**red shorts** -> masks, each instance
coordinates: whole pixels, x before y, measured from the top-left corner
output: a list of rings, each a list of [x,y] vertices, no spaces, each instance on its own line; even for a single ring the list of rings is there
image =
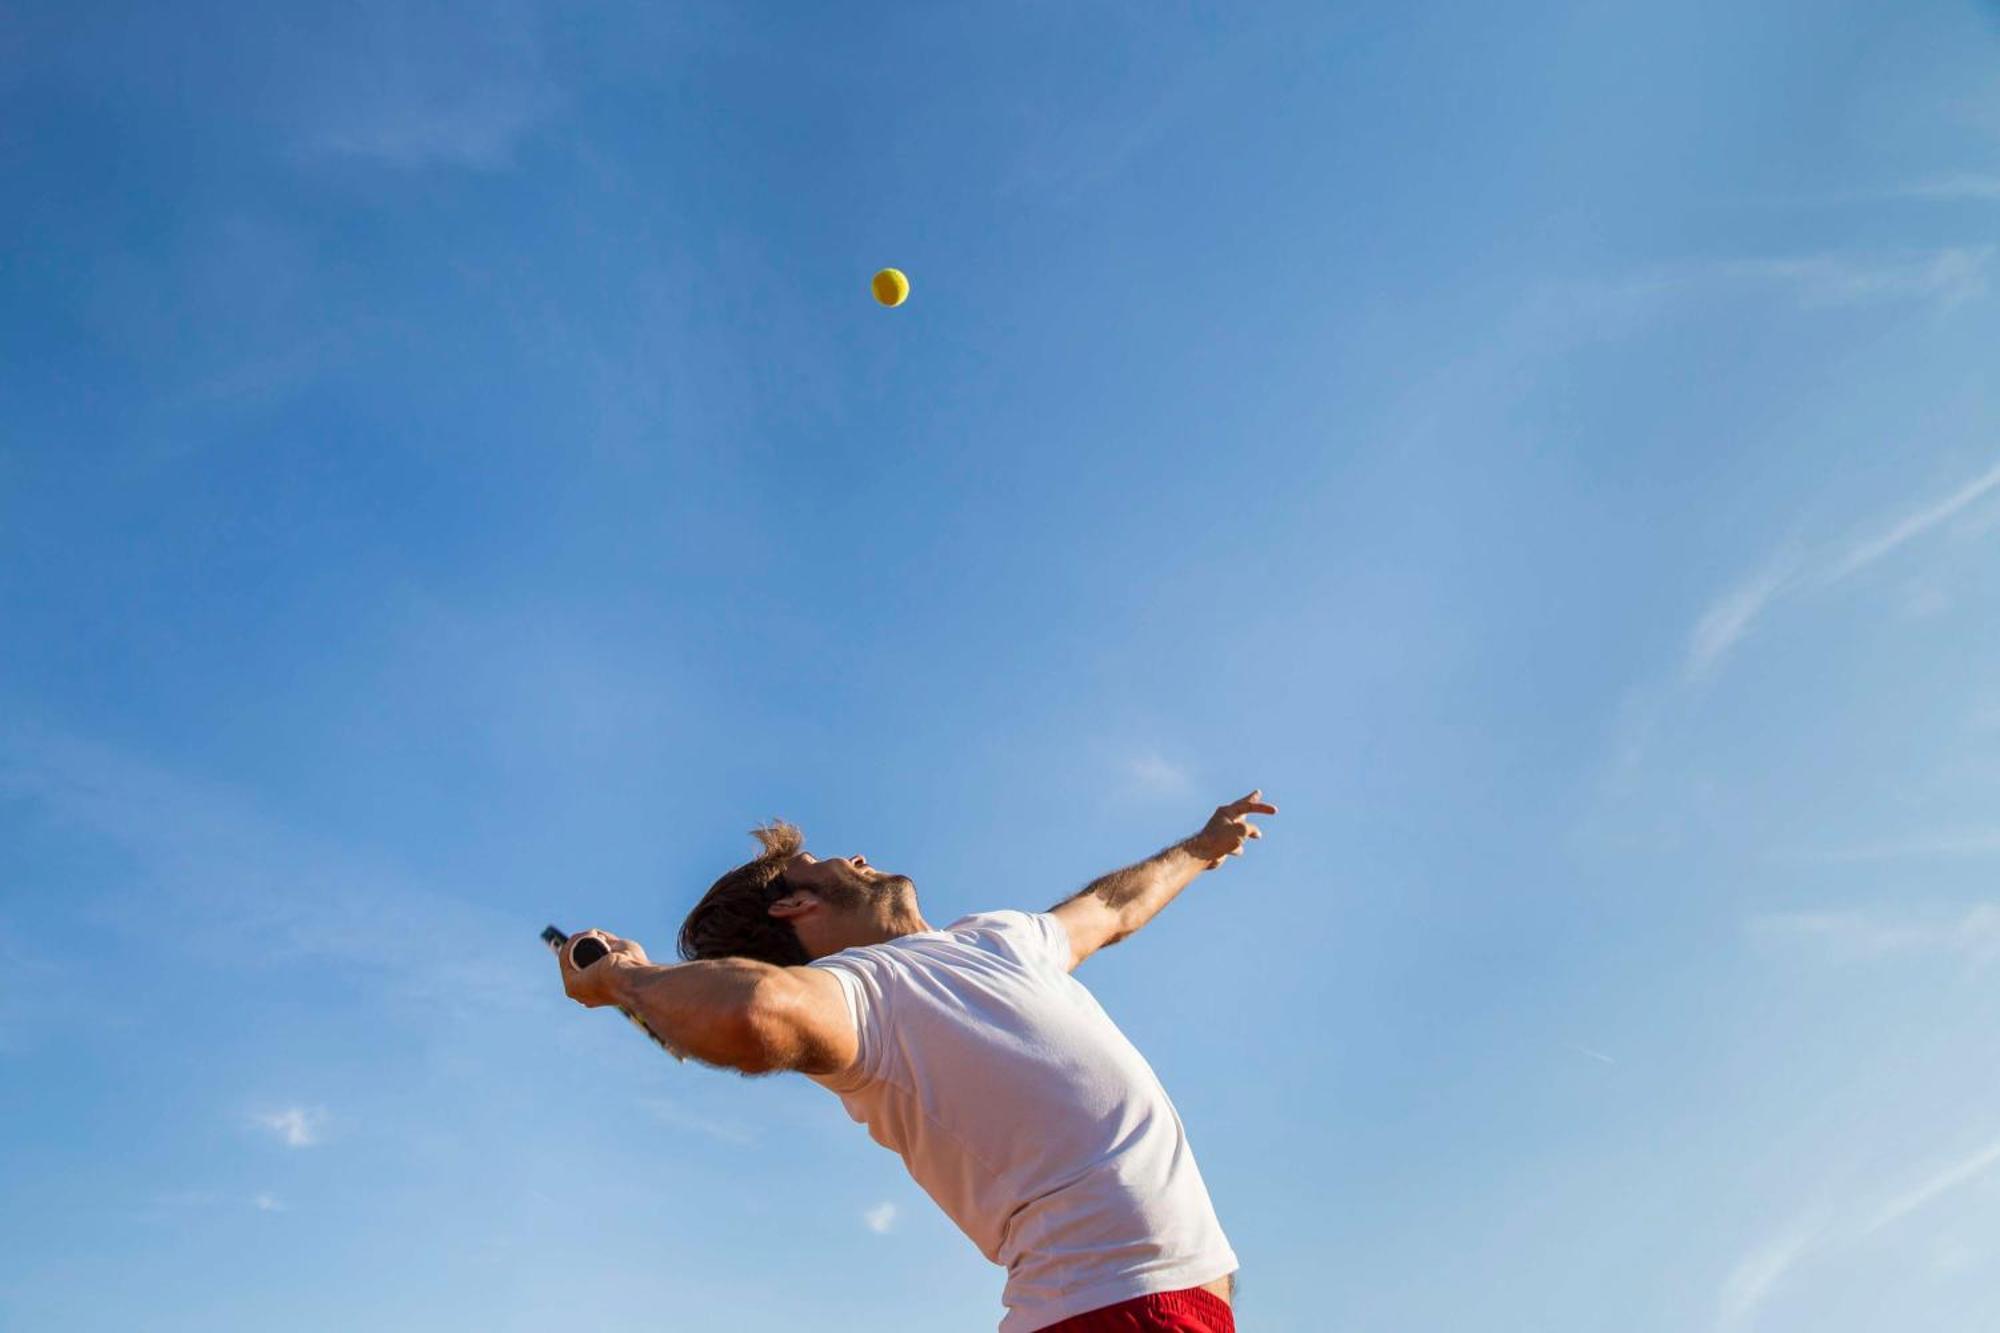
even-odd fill
[[[1231,1304],[1199,1286],[1170,1292],[1153,1293],[1076,1315],[1044,1328],[1040,1333],[1236,1333]]]

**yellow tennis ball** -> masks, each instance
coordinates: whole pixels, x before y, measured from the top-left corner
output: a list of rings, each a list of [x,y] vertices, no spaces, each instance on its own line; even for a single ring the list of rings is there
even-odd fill
[[[909,295],[909,283],[906,277],[899,269],[885,268],[874,275],[871,286],[875,297],[883,306],[898,307]]]

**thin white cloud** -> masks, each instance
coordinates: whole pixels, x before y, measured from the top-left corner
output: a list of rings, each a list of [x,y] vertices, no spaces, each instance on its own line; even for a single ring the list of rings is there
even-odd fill
[[[1855,1258],[1873,1237],[1948,1195],[1990,1175],[2000,1164],[2000,1139],[1996,1139],[1930,1172],[1918,1182],[1891,1195],[1885,1203],[1865,1212],[1851,1205],[1832,1211],[1817,1209],[1799,1216],[1780,1232],[1745,1253],[1732,1268],[1720,1289],[1715,1333],[1747,1333],[1756,1327],[1761,1309],[1805,1261],[1832,1257]],[[1947,1237],[1938,1253],[1940,1269],[1964,1262],[1964,1247]]]
[[[869,1230],[877,1234],[886,1234],[891,1230],[898,1211],[896,1203],[885,1201],[867,1210],[863,1215],[864,1222]]]
[[[1806,586],[1831,586],[1879,562],[1905,546],[1929,534],[2000,487],[2000,463],[1963,484],[1942,499],[1879,525],[1875,534],[1843,548],[1805,556],[1786,551],[1712,603],[1697,620],[1690,636],[1683,672],[1686,681],[1696,682],[1710,677],[1733,647],[1748,635],[1759,618],[1776,602]]]
[[[730,1144],[745,1145],[753,1142],[755,1135],[745,1127],[694,1112],[666,1098],[653,1097],[641,1099],[641,1104],[648,1113],[662,1123],[677,1128],[690,1130]]]
[[[1950,307],[1983,295],[1989,286],[1996,246],[1979,245],[1892,252],[1835,252],[1707,260],[1662,266],[1598,287],[1596,301],[1653,310],[1669,301],[1764,292],[1781,296],[1808,310],[1876,305],[1926,304]]]
[[[1614,1065],[1618,1062],[1612,1057],[1600,1051],[1581,1045],[1573,1045],[1572,1049],[1589,1059],[1609,1065]]]
[[[530,93],[487,92],[469,100],[454,102],[386,102],[352,114],[343,126],[322,131],[313,138],[311,146],[324,154],[366,159],[405,170],[435,165],[450,165],[490,171],[511,166],[517,142],[547,114],[549,102]]]
[[[1192,779],[1188,770],[1156,753],[1149,753],[1127,760],[1126,770],[1129,777],[1140,790],[1152,795],[1183,795],[1192,789]]]
[[[26,1051],[46,1030],[49,1020],[66,1011],[73,1012],[84,998],[68,993],[74,969],[60,967],[42,950],[30,947],[24,931],[18,934],[8,921],[0,920],[0,1056]],[[4,772],[0,772],[0,793],[5,791]]]
[[[1893,192],[1902,196],[1943,201],[2000,201],[2000,175],[1969,172],[1961,172],[1929,179],[1899,189]]]
[[[270,1133],[288,1147],[296,1149],[313,1146],[320,1142],[326,1117],[323,1109],[300,1106],[292,1106],[273,1111],[256,1113],[251,1120],[258,1127]]]
[[[425,1015],[490,1024],[493,1010],[531,1010],[547,980],[542,970],[509,964],[518,922],[437,892],[390,868],[356,857],[342,847],[268,819],[241,795],[77,738],[24,727],[0,737],[0,795],[18,798],[58,825],[80,829],[129,855],[131,865],[121,888],[93,905],[134,937],[174,938],[180,947],[219,965],[229,955],[248,954],[265,967],[306,959],[379,978]],[[413,955],[381,946],[385,938],[449,937],[469,941],[462,956]]]
[[[261,406],[282,398],[314,380],[345,351],[345,334],[340,330],[326,329],[288,345],[260,348],[212,373],[201,375],[167,397],[162,405],[178,409],[220,406],[236,408]],[[182,458],[204,447],[204,442],[182,440],[149,452],[148,457],[157,462]]]
[[[2000,829],[1982,828],[1932,832],[1873,842],[1796,852],[1780,858],[1789,861],[1822,864],[1847,864],[1919,858],[1957,858],[1989,856],[2000,852]]]
[[[1947,1237],[1939,1242],[1932,1250],[1932,1271],[1940,1276],[1959,1272],[1970,1266],[1977,1256],[1974,1248],[1954,1237]]]
[[[1740,1259],[1723,1283],[1718,1299],[1717,1333],[1731,1333],[1752,1328],[1758,1311],[1816,1239],[1818,1226],[1810,1221],[1801,1220],[1786,1231],[1750,1251]]]
[[[1958,957],[1982,964],[2000,958],[2000,903],[1979,903],[1958,911],[1875,911],[1848,910],[1770,913],[1752,917],[1747,924],[1751,934],[1766,939],[1810,944],[1841,960],[1870,960],[1896,956],[1924,955]]]
[[[224,1203],[224,1199],[211,1190],[175,1190],[155,1193],[143,1203],[122,1211],[123,1216],[135,1221],[151,1224],[185,1225],[189,1215],[209,1211]]]
[[[1904,615],[1912,619],[1929,619],[1949,611],[1955,603],[1951,595],[1943,589],[1932,584],[1919,582],[1911,585],[1901,599],[1901,609]]]
[[[1774,285],[1790,292],[1803,306],[1832,307],[1903,301],[1936,302],[1950,307],[1982,294],[1987,288],[1994,246],[1970,246],[1894,255],[1857,255],[1833,253],[1761,259],[1727,260],[1709,266],[1707,272],[1725,280]]]
[[[286,1206],[274,1195],[267,1193],[258,1193],[253,1200],[253,1205],[258,1211],[269,1212],[280,1212],[286,1210]]]
[[[1274,47],[1291,39],[1288,27],[1258,18],[1254,7],[1246,6],[1230,18],[1231,32],[1206,25],[1191,59],[1177,59],[1169,73],[1138,55],[1121,76],[1068,87],[1060,99],[1037,105],[1037,115],[1013,139],[1022,146],[1018,158],[996,174],[996,189],[1004,196],[1033,196],[1043,207],[1116,178],[1131,162],[1172,137],[1176,126],[1189,120],[1269,59]],[[1173,21],[1160,7],[1134,7],[1125,11],[1129,37],[1156,36]],[[1134,54],[1157,47],[1132,45]]]
[[[1698,620],[1690,636],[1685,675],[1691,681],[1707,678],[1728,652],[1748,634],[1753,624],[1773,599],[1780,595],[1792,578],[1795,563],[1790,557],[1781,557],[1719,598]]]
[[[356,31],[366,36],[366,53],[335,50],[324,57],[320,84],[310,94],[315,105],[301,143],[307,154],[358,159],[406,171],[439,166],[491,171],[511,166],[519,144],[557,109],[561,99],[545,68],[534,6],[501,4],[485,7],[474,17],[416,7],[386,5],[358,10]]]
[[[1996,465],[1941,500],[1898,519],[1877,535],[1855,545],[1826,572],[1826,581],[1831,582],[1844,578],[1876,562],[1907,543],[1937,527],[2000,486],[2000,465]]]
[[[1937,1171],[1913,1188],[1893,1199],[1862,1228],[1862,1235],[1868,1235],[1892,1225],[1929,1204],[1941,1196],[1959,1188],[1984,1175],[2000,1164],[2000,1140],[1996,1140]]]

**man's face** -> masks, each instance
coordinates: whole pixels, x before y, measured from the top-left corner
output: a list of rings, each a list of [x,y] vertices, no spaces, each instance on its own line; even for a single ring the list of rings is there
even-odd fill
[[[821,859],[802,851],[787,863],[784,873],[785,884],[791,889],[810,891],[835,910],[854,910],[876,900],[914,893],[914,883],[906,876],[889,874],[870,866],[863,856]]]

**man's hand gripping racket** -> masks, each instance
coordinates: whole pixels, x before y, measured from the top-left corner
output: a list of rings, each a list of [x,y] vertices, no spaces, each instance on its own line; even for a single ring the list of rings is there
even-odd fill
[[[603,986],[610,970],[622,965],[645,965],[649,962],[643,950],[635,943],[610,937],[599,931],[586,931],[572,937],[551,924],[542,931],[541,938],[556,955],[562,969],[566,991],[573,998],[591,1007],[611,1003]],[[629,1009],[619,1006],[619,1011],[636,1027],[677,1060],[685,1061],[686,1056]],[[604,961],[614,953],[618,958],[609,964]]]

